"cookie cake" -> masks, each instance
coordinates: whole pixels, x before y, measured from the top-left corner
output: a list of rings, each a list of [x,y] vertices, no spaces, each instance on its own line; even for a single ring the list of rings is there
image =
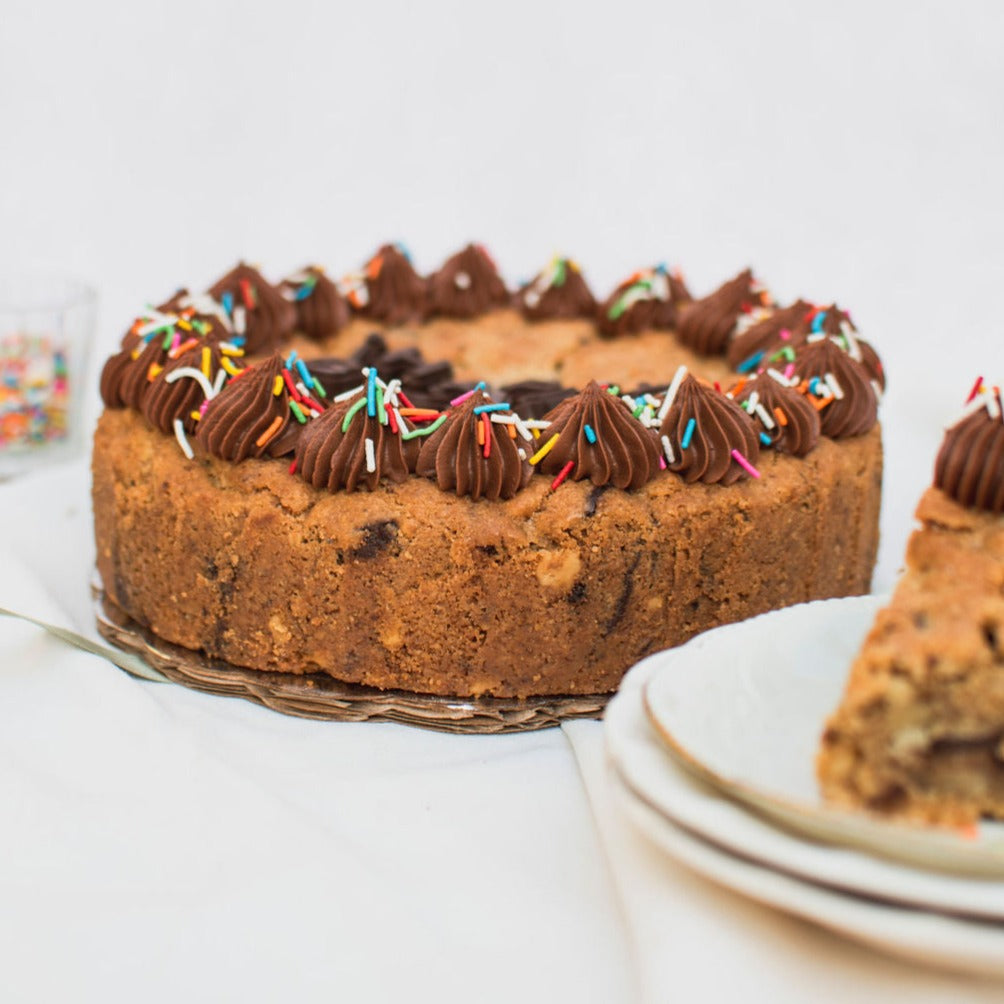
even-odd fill
[[[888,606],[881,610],[851,669],[843,699],[827,723],[816,764],[823,794],[834,803],[910,820],[965,825],[985,815],[1004,820],[1004,415],[999,388],[989,387],[978,379],[961,418],[948,429],[935,464],[934,483],[920,499],[916,514],[920,524],[908,542],[905,571]]]
[[[885,377],[878,357],[840,307],[801,300],[780,306],[747,269],[704,298],[693,298],[681,275],[661,265],[636,272],[597,302],[576,263],[559,257],[513,292],[482,246],[469,245],[424,278],[400,245],[386,245],[359,271],[336,282],[314,266],[272,285],[256,269],[241,263],[201,295],[182,290],[136,320],[101,373],[102,413],[94,440],[93,481],[97,564],[107,598],[156,637],[235,667],[271,673],[329,676],[349,684],[445,696],[510,698],[611,693],[633,662],[709,628],[797,602],[867,592],[876,555],[883,458],[876,410]]]

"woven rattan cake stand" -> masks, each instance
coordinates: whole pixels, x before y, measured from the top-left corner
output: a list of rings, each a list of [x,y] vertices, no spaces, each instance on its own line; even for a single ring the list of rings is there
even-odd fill
[[[564,720],[600,717],[611,694],[506,699],[490,698],[448,698],[404,691],[384,690],[341,682],[325,674],[298,675],[257,671],[234,666],[162,640],[127,615],[106,594],[96,571],[91,586],[98,631],[109,643],[140,658],[172,682],[207,693],[249,700],[284,714],[319,720],[359,722],[396,722],[449,733],[496,734],[537,730],[555,726]]]

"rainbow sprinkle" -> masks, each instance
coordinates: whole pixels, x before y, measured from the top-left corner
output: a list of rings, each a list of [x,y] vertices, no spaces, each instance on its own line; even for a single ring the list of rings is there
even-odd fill
[[[427,436],[435,431],[446,421],[448,416],[443,414],[428,426],[407,431],[400,432],[402,439],[408,440],[418,437]]]
[[[624,289],[607,311],[608,320],[616,321],[638,302],[653,299],[666,302],[670,296],[670,290],[667,267],[663,262],[654,267],[637,271],[623,283]]]
[[[487,414],[482,413],[480,425],[480,437],[483,447],[483,457],[486,459],[490,457],[492,441],[492,436],[490,419]]]
[[[207,401],[213,399],[216,395],[217,391],[202,371],[193,367],[178,367],[167,374],[164,378],[166,383],[171,384],[182,378],[190,378],[196,380],[200,385],[204,392]]]
[[[366,400],[367,413],[369,417],[376,417],[377,412],[376,385],[377,372],[375,368],[371,367],[366,370],[367,379]]]
[[[554,492],[567,478],[571,472],[574,466],[574,461],[570,460],[564,465],[559,473],[552,482],[549,489]]]
[[[672,406],[681,385],[688,371],[686,366],[681,365],[678,369],[667,391],[657,415],[657,419],[661,423]]]
[[[467,400],[477,392],[486,390],[486,385],[484,381],[480,381],[475,387],[450,401],[450,406],[455,407]]]
[[[256,441],[256,446],[261,449],[278,434],[284,419],[280,416],[275,416],[267,429],[260,435]]]
[[[758,479],[762,476],[760,473],[738,449],[733,449],[730,454],[736,462],[751,476]]]
[[[530,458],[529,463],[534,466],[547,455],[557,442],[560,436],[557,432]]]
[[[680,443],[681,449],[685,450],[689,448],[692,440],[693,435],[696,429],[696,419],[691,417],[688,421],[687,425]]]
[[[308,274],[296,291],[293,298],[297,302],[304,300],[310,296],[318,282],[318,276],[315,274]]]
[[[191,461],[194,457],[194,453],[185,433],[184,424],[181,418],[175,418],[172,423],[175,436],[186,458]]]
[[[367,405],[366,397],[360,397],[347,411],[343,419],[341,429],[342,433],[347,432],[352,420],[357,412]]]

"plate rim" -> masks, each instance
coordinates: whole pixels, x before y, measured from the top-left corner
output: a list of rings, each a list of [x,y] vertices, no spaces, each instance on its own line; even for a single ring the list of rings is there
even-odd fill
[[[1004,932],[998,925],[852,895],[788,875],[720,848],[674,824],[635,795],[623,782],[615,764],[607,774],[615,794],[615,802],[633,829],[673,859],[705,879],[762,904],[816,924],[850,940],[904,960],[917,961],[941,971],[1004,978]],[[975,952],[973,933],[1000,940],[1000,947]],[[962,936],[963,952],[945,950],[944,930]],[[904,928],[913,930],[919,925],[925,928],[937,926],[941,931],[928,931],[925,940],[904,937]],[[868,920],[863,927],[846,918],[835,918],[830,910],[852,911],[855,919]]]
[[[687,828],[708,841],[719,843],[730,853],[742,853],[765,867],[779,867],[805,882],[823,884],[851,894],[986,922],[1004,922],[1004,894],[1001,880],[983,879],[913,868],[901,862],[830,843],[803,839],[796,831],[774,825],[770,819],[749,811],[741,801],[729,798],[682,768],[660,742],[641,707],[641,676],[635,675],[609,705],[604,724],[604,745],[606,760],[673,824]]]
[[[798,836],[837,844],[923,869],[973,878],[1004,879],[1004,848],[998,841],[996,852],[992,846],[959,842],[951,829],[895,820],[887,820],[864,811],[857,813],[824,804],[810,805],[766,792],[747,782],[723,776],[680,741],[666,722],[660,720],[656,703],[649,692],[657,686],[658,677],[671,673],[673,654],[668,661],[652,669],[639,687],[644,714],[661,744],[682,769],[757,816]],[[869,594],[865,596],[841,598],[836,603],[870,601],[876,612],[888,597]],[[814,607],[811,603],[766,613],[764,619],[796,609]],[[720,628],[701,636],[704,645]],[[833,600],[821,601],[832,605]]]

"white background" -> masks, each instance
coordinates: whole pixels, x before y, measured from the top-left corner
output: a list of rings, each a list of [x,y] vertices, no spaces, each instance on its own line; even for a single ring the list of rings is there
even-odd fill
[[[427,271],[469,238],[486,242],[511,282],[532,272],[556,249],[577,256],[600,295],[638,265],[664,259],[681,265],[698,293],[751,263],[781,298],[837,299],[881,350],[892,378],[885,417],[889,472],[880,586],[887,586],[899,562],[913,500],[930,476],[930,465],[906,460],[917,434],[932,460],[940,429],[977,373],[1004,371],[1000,313],[1004,220],[1004,7],[994,3],[687,4],[403,3],[57,3],[4,1],[0,21],[0,267],[31,265],[72,272],[96,282],[103,297],[99,345],[109,347],[142,303],[168,294],[180,283],[207,284],[241,255],[262,263],[273,276],[314,258],[338,272],[357,266],[382,240],[403,239]]]
[[[356,266],[385,239],[404,239],[426,271],[470,238],[487,243],[511,283],[535,270],[557,249],[579,259],[599,296],[635,267],[663,259],[682,266],[697,294],[752,264],[780,298],[836,299],[883,354],[891,380],[884,408],[887,466],[879,589],[895,578],[916,497],[928,481],[941,431],[977,374],[1004,379],[1001,305],[1004,286],[1004,6],[993,3],[688,4],[396,3],[55,3],[0,0],[0,269],[42,268],[87,277],[102,294],[96,363],[109,351],[138,308],[184,284],[205,286],[241,256],[260,261],[271,276],[316,259],[337,273]],[[563,820],[576,853],[595,856],[579,800],[521,799],[518,784],[482,801],[478,779],[431,789],[432,770],[522,751],[564,786],[575,774],[555,732],[538,745],[485,744],[473,758],[468,747],[426,746],[424,779],[402,821],[432,811],[470,813],[471,828],[451,831],[459,850],[441,847],[434,867],[492,874],[483,848],[497,846],[501,873],[539,875],[550,860],[532,820]],[[552,909],[536,916],[553,935],[508,931],[523,958],[537,944],[532,970],[541,988],[560,978],[546,966],[550,946],[564,963],[582,946],[582,982],[602,1001],[627,979],[610,896],[599,867],[577,865],[551,878]],[[180,693],[142,689],[109,675],[93,691],[96,705],[113,695],[133,717],[148,695],[197,738],[200,716],[241,719],[240,712]],[[8,522],[1,534],[37,567],[58,567],[59,553]],[[576,883],[607,915],[567,931]],[[838,950],[812,932],[815,956],[773,926],[770,936],[806,964]],[[80,532],[71,542],[74,570],[91,567],[83,499],[72,499]],[[27,724],[19,751],[30,765],[44,752],[57,776],[64,751],[47,743],[33,751]],[[74,765],[85,779],[123,759],[113,743],[99,759]],[[59,966],[46,970],[44,941],[29,939],[41,954],[23,965],[58,984]],[[66,734],[83,734],[96,719],[66,705]],[[135,854],[136,881],[165,859],[152,849]],[[492,844],[496,818],[519,818],[519,842],[505,834]],[[410,921],[392,914],[390,946],[406,943]],[[121,820],[123,845],[156,837]],[[75,936],[80,959],[108,950],[95,930],[93,950]],[[28,709],[40,682],[27,674],[18,684]],[[404,765],[413,757],[406,737],[387,755]],[[180,775],[171,790],[184,814],[189,783]],[[355,774],[347,770],[329,809],[334,815]],[[266,733],[293,729],[266,716],[252,719]],[[51,882],[79,882],[82,896],[102,897],[73,872]],[[887,987],[907,987],[906,971],[889,966]],[[160,990],[166,999],[182,990],[184,968]],[[17,832],[27,854],[40,835],[22,826]],[[48,811],[59,814],[68,801],[57,784]],[[338,883],[329,891],[312,891],[317,904],[338,900]],[[315,741],[350,747],[346,732]],[[339,938],[351,935],[352,913],[339,920]],[[435,882],[423,872],[423,894],[436,900]],[[358,784],[359,814],[374,797]],[[43,932],[53,917],[41,904],[37,922]],[[690,896],[711,895],[681,876]],[[59,518],[51,496],[38,511]]]

